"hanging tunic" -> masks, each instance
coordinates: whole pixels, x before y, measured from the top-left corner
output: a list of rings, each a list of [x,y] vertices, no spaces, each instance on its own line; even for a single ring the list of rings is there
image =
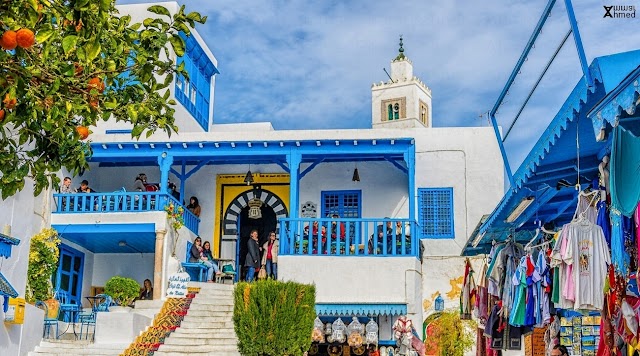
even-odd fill
[[[626,216],[631,216],[636,208],[640,199],[640,174],[638,174],[638,167],[640,167],[640,138],[636,137],[631,132],[624,129],[621,125],[617,125],[613,130],[613,137],[610,168],[610,190],[612,207],[619,211]]]
[[[526,306],[526,301],[527,279],[526,273],[527,265],[527,257],[522,257],[520,263],[515,272],[512,276],[511,281],[512,285],[516,287],[516,291],[514,295],[513,308],[509,318],[509,324],[515,326],[523,326],[525,322]]]

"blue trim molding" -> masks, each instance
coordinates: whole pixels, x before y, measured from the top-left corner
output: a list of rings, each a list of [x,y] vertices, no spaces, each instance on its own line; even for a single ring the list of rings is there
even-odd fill
[[[395,315],[407,315],[407,308],[406,304],[330,304],[316,303],[315,309],[317,314],[323,316],[365,316],[386,315],[390,316]]]
[[[11,257],[11,247],[14,245],[18,245],[20,242],[20,240],[0,233],[0,257],[8,258]]]

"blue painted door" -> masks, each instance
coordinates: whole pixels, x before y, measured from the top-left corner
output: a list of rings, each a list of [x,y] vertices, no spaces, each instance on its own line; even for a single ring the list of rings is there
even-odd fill
[[[60,254],[59,263],[56,276],[54,288],[58,290],[66,292],[69,297],[69,303],[82,304],[82,282],[84,262],[84,253],[83,253],[63,244],[64,245],[60,245]]]

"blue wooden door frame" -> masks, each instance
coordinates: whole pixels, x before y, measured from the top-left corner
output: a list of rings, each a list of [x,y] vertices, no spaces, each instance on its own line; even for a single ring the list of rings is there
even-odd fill
[[[67,292],[69,299],[69,303],[76,304],[82,304],[82,288],[84,264],[84,253],[81,252],[64,244],[60,244],[60,256],[56,276],[55,285],[57,289]],[[70,260],[69,271],[64,271],[63,268],[64,260],[65,256],[69,256]],[[61,288],[61,283],[63,275],[69,276],[67,288],[65,289]],[[79,265],[77,272],[74,268],[77,260]],[[76,287],[74,291],[72,291],[74,280],[76,281]]]

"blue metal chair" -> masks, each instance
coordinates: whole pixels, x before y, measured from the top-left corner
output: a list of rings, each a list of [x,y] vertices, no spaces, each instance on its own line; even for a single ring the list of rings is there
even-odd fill
[[[90,327],[93,327],[92,340],[94,339],[95,335],[95,330],[97,315],[98,312],[109,312],[109,307],[113,302],[112,297],[106,294],[98,294],[93,305],[91,314],[85,316],[81,315],[80,320],[81,325],[80,334],[80,339],[84,334],[87,340],[89,337],[89,333]],[[86,334],[85,332],[84,327],[86,326]]]
[[[79,304],[71,303],[68,293],[65,291],[57,290],[55,293],[55,299],[59,300],[60,306],[59,311],[63,313],[63,321],[68,323],[71,322],[76,322],[80,309]]]
[[[35,306],[43,310],[45,314],[44,319],[43,338],[50,338],[51,334],[50,336],[52,326],[55,326],[56,331],[55,334],[55,338],[58,338],[59,331],[58,324],[58,319],[60,310],[58,307],[58,312],[54,318],[49,317],[49,310],[48,305],[41,301],[37,301]]]

